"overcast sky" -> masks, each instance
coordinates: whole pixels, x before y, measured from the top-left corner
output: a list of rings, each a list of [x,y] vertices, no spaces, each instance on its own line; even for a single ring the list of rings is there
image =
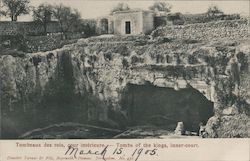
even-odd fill
[[[155,2],[151,0],[128,0],[124,1],[116,0],[31,0],[31,5],[37,7],[40,3],[58,4],[62,3],[62,4],[70,6],[79,10],[81,14],[82,18],[94,18],[107,15],[114,6],[120,2],[126,3],[132,8],[139,8],[146,9]],[[169,1],[164,1],[169,3],[173,6],[172,8],[172,12],[191,13],[202,13],[206,12],[208,7],[211,5],[216,5],[222,10],[226,13],[242,13],[245,15],[249,15],[250,4],[248,0],[222,0],[218,1],[210,0],[206,0],[200,1],[196,0],[190,1],[192,0],[171,0]],[[31,16],[21,16],[18,21],[28,21],[32,19]],[[2,21],[6,19],[1,18]]]

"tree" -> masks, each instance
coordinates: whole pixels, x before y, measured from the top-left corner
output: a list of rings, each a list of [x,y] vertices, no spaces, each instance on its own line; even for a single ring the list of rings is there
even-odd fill
[[[80,25],[81,25],[81,17],[79,11],[76,10],[69,7],[64,6],[61,4],[56,6],[55,6],[53,10],[53,15],[54,17],[58,22],[60,26],[61,31],[63,34],[65,39],[66,37],[66,33]]]
[[[182,13],[178,12],[176,13],[172,13],[171,15],[171,13],[167,15],[167,19],[173,23],[175,25],[183,25],[184,23],[184,15]]]
[[[11,21],[17,21],[17,17],[21,15],[28,14],[30,10],[30,6],[29,5],[30,1],[28,0],[3,0],[3,5],[6,9],[5,14],[11,18]]]
[[[206,13],[208,16],[212,17],[220,15],[223,15],[224,14],[222,10],[220,10],[217,6],[213,5],[209,7]]]
[[[48,24],[51,20],[52,13],[53,11],[53,7],[51,5],[47,4],[42,4],[38,6],[38,8],[33,10],[33,17],[34,21],[36,21],[42,24],[44,29],[44,34],[47,34],[47,26]]]
[[[124,3],[118,3],[111,11],[111,15],[113,12],[120,11],[125,11],[130,10],[130,6],[129,8],[128,4]]]
[[[3,11],[3,6],[1,4],[1,0],[0,1],[0,18],[2,16],[6,16],[6,14],[4,10]]]
[[[149,9],[158,13],[167,13],[171,11],[172,5],[168,4],[170,3],[162,2],[155,2],[151,7],[150,5]]]

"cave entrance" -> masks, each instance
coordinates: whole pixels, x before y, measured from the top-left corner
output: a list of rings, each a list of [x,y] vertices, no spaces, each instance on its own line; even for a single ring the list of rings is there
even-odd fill
[[[157,87],[150,84],[144,85],[140,85],[128,84],[122,95],[121,103],[123,111],[127,114],[128,120],[128,126],[135,126],[152,125],[160,127],[169,130],[174,130],[178,122],[183,122],[186,130],[191,131],[197,132],[199,129],[199,125],[201,122],[205,124],[210,117],[213,116],[213,102],[210,101],[197,90],[193,88],[189,88],[183,89],[177,91],[172,88]]]

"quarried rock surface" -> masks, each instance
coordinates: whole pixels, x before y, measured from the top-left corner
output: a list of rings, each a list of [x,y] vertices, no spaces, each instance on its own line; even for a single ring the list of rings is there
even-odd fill
[[[226,135],[217,131],[225,129],[223,124],[230,118],[243,116],[249,119],[249,93],[243,91],[250,91],[248,80],[249,70],[249,41],[244,39],[237,40],[208,42],[204,41],[193,42],[177,39],[163,39],[157,38],[153,39],[147,36],[121,38],[117,37],[81,39],[76,43],[53,51],[30,54],[26,54],[20,57],[13,55],[1,55],[0,60],[0,69],[2,128],[4,138],[14,138],[30,130],[64,122],[74,122],[118,129],[125,129],[129,126],[148,125],[174,130],[178,121],[183,121],[188,130],[198,132],[200,122],[206,123],[209,118],[207,126],[209,136],[214,137],[233,136],[249,136],[249,134]],[[236,105],[241,115],[221,117],[224,108]],[[236,126],[241,121],[232,123]],[[243,126],[242,131],[248,129]],[[136,39],[140,39],[139,43]]]

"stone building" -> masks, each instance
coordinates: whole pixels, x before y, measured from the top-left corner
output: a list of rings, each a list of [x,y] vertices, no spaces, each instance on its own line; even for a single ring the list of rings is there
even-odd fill
[[[120,11],[114,12],[111,16],[103,18],[99,18],[97,21],[97,33],[100,34],[109,34],[126,35],[130,35],[147,34],[154,30],[155,26],[154,25],[154,12],[150,11],[138,10],[129,10],[127,11]]]
[[[101,17],[97,19],[96,24],[96,33],[99,34],[113,34],[113,16],[108,16],[104,17]]]

